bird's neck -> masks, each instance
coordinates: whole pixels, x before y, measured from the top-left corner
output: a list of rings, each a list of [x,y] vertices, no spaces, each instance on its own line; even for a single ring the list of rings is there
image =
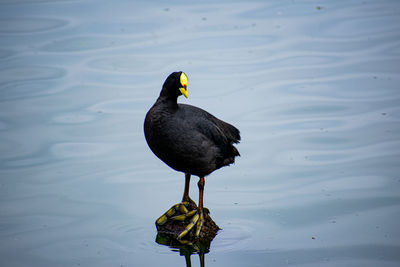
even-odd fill
[[[177,97],[173,97],[169,95],[164,95],[160,94],[159,98],[157,99],[157,103],[161,104],[162,105],[168,106],[169,108],[176,109],[178,108],[177,99]]]
[[[164,89],[160,92],[160,95],[158,99],[157,98],[157,102],[164,103],[162,104],[166,104],[169,106],[178,108],[177,101],[178,96],[170,93],[166,88],[162,88]]]

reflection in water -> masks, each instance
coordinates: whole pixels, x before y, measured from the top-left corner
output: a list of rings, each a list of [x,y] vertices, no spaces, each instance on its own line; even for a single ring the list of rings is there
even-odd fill
[[[185,257],[186,265],[187,267],[191,267],[191,255],[197,253],[199,256],[200,266],[203,267],[205,266],[205,262],[204,257],[205,259],[205,254],[209,252],[211,241],[205,242],[207,241],[198,242],[187,244],[182,244],[178,241],[176,239],[170,238],[164,235],[158,234],[157,233],[156,241],[157,243],[163,245],[168,246],[173,249],[172,250],[180,253],[180,255]]]

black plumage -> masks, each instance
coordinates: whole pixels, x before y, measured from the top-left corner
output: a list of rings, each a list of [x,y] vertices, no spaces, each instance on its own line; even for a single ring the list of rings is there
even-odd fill
[[[183,72],[174,72],[168,76],[162,88],[160,95],[155,103],[147,113],[144,124],[144,131],[146,140],[153,153],[172,168],[178,171],[203,177],[224,166],[234,163],[235,157],[240,155],[238,151],[233,144],[240,142],[240,133],[238,129],[231,125],[217,118],[206,111],[197,107],[189,105],[176,103],[178,96],[182,95],[182,86],[186,91],[186,84],[182,84],[180,78]]]

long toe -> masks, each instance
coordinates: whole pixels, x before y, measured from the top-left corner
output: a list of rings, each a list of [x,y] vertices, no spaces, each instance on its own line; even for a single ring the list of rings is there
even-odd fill
[[[205,221],[204,216],[204,211],[203,209],[198,211],[199,215],[199,219],[196,226],[196,238],[200,237],[201,230],[203,226]]]
[[[177,238],[178,240],[182,240],[182,238],[186,236],[194,227],[198,221],[200,216],[198,216],[200,215],[196,212],[189,224],[186,227],[178,236]]]
[[[186,218],[193,216],[194,212],[188,212],[189,202],[182,202],[172,206],[172,207],[159,217],[156,221],[156,225],[160,226],[165,224],[168,220],[172,219],[173,220],[183,220]]]

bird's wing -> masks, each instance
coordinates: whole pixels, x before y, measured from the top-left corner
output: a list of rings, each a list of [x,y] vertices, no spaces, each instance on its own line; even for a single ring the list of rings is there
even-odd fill
[[[218,146],[222,146],[224,147],[229,145],[232,143],[238,143],[240,139],[240,133],[238,129],[231,125],[217,118],[211,114],[204,110],[193,106],[189,105],[180,104],[180,108],[184,111],[182,113],[190,127],[193,128],[214,142]]]

